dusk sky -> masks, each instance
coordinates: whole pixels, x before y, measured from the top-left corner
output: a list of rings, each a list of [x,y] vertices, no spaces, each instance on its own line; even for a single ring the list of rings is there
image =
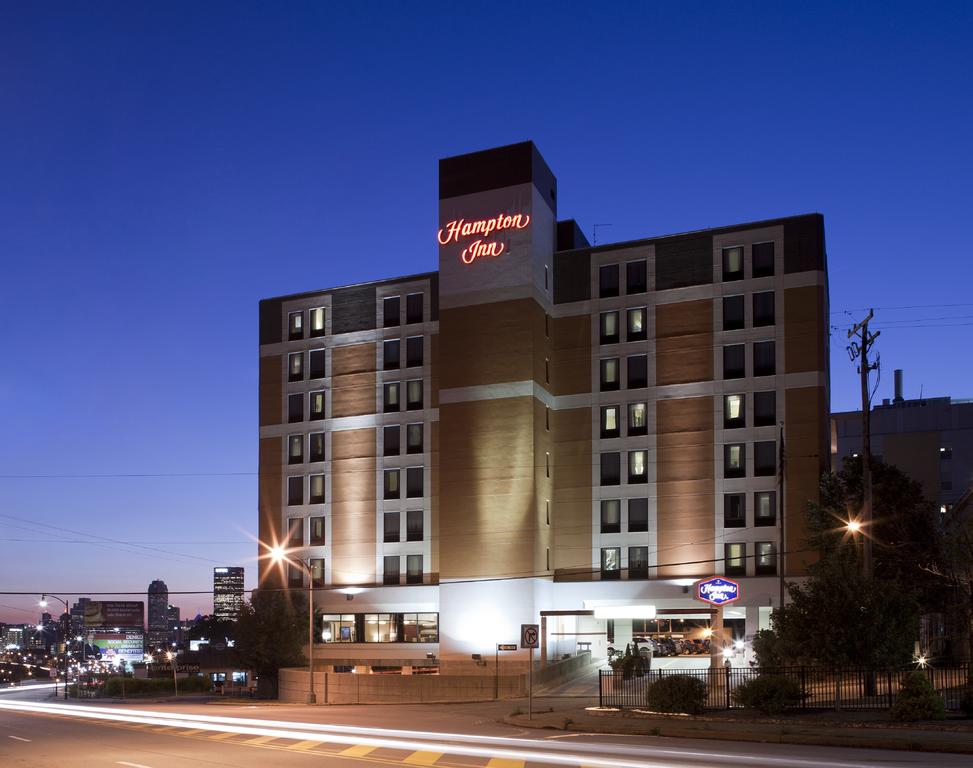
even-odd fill
[[[468,3],[0,2],[0,593],[0,611],[0,621],[35,621],[39,593],[142,592],[157,577],[175,591],[211,590],[213,565],[244,565],[252,588],[257,520],[257,307],[260,298],[436,269],[437,159],[532,138],[559,179],[559,217],[575,217],[588,236],[611,242],[814,211],[825,215],[830,278],[833,410],[858,407],[858,377],[845,352],[846,328],[873,305],[883,372],[877,397],[890,396],[893,368],[905,368],[906,395],[973,397],[971,222],[973,163],[973,3]],[[174,597],[185,615],[211,611],[209,594]]]

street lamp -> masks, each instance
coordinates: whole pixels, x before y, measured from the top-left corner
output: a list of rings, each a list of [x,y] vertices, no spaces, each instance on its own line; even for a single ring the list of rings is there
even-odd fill
[[[66,659],[65,660],[64,700],[68,700],[68,671]],[[57,697],[57,676],[59,667],[57,650],[55,653],[55,681],[54,696]],[[70,615],[70,611],[68,603],[65,599],[51,595],[50,597],[60,602],[64,605],[65,613]],[[45,592],[41,597],[39,601],[39,606],[45,609],[48,605],[48,596]],[[58,646],[58,630],[55,628],[55,646]]]
[[[177,663],[176,654],[171,651],[166,651],[166,657],[170,662],[172,668],[174,685],[174,695],[178,697],[177,668]]]
[[[295,560],[288,556],[286,551],[281,545],[276,545],[270,548],[270,558],[275,563],[280,564],[285,562],[292,565],[300,565],[307,576],[308,582],[308,656],[309,678],[309,691],[306,698],[306,703],[310,705],[316,704],[316,695],[314,691],[313,676],[313,646],[314,624],[313,591],[313,573],[309,561],[300,558]]]

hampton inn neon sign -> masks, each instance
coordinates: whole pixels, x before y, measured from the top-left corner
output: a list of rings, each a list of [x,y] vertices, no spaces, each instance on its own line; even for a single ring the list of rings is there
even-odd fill
[[[465,245],[460,257],[464,264],[470,264],[479,257],[493,257],[501,255],[506,249],[506,241],[493,237],[498,233],[511,229],[521,230],[527,228],[531,217],[527,214],[517,214],[511,215],[499,214],[494,218],[472,221],[458,219],[448,222],[445,227],[439,230],[437,238],[441,246],[463,242],[472,237],[477,238]]]

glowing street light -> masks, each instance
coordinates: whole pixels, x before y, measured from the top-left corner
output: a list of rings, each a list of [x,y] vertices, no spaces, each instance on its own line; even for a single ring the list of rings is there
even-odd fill
[[[861,532],[862,528],[860,521],[856,519],[852,519],[846,524],[846,528],[850,533],[855,534]]]
[[[285,562],[292,565],[300,565],[306,574],[308,581],[308,656],[309,678],[309,691],[306,698],[306,703],[311,705],[316,704],[316,695],[314,691],[313,676],[313,646],[314,624],[313,591],[313,573],[309,562],[299,558],[295,560],[289,557],[285,548],[278,544],[269,547],[270,558],[273,562],[279,565]],[[327,683],[327,673],[325,673],[325,683]]]

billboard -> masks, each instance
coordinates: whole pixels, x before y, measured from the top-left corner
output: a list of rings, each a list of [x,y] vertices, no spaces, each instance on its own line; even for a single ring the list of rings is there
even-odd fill
[[[84,626],[89,629],[106,628],[140,628],[144,627],[144,603],[140,601],[89,601],[84,607]]]
[[[89,647],[95,646],[102,660],[114,665],[122,661],[127,665],[142,662],[144,657],[144,639],[142,631],[117,632],[102,630],[95,630],[88,633],[88,639]]]

